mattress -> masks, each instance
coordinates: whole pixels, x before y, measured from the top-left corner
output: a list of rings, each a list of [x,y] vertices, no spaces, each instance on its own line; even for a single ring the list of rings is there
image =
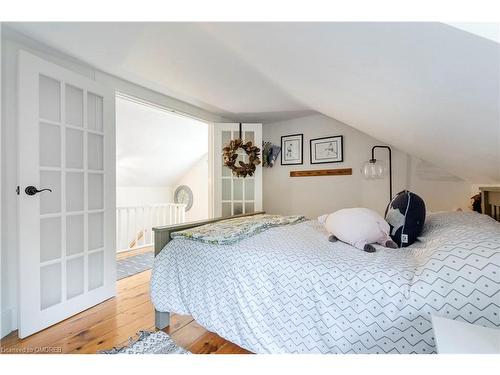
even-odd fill
[[[151,278],[151,296],[156,310],[190,315],[205,328],[254,353],[432,353],[436,351],[430,316],[436,315],[491,327],[500,327],[500,225],[485,215],[458,212],[429,215],[420,241],[405,249],[388,249],[377,246],[377,253],[366,253],[341,242],[329,243],[327,234],[316,220],[272,229],[230,245],[211,245],[183,238],[175,238],[156,257]]]

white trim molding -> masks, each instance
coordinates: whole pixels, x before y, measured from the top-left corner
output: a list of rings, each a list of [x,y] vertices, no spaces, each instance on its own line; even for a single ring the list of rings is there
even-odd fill
[[[0,311],[0,338],[2,338],[10,333],[15,330],[17,326],[16,317],[16,313],[14,309],[12,308],[8,308],[3,311]]]

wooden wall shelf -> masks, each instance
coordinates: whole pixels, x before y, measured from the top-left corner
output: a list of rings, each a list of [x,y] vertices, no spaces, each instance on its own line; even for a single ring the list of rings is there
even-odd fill
[[[290,177],[301,177],[324,176],[335,176],[348,175],[352,175],[352,168],[344,168],[342,169],[334,169],[312,170],[306,170],[294,171],[290,171]]]

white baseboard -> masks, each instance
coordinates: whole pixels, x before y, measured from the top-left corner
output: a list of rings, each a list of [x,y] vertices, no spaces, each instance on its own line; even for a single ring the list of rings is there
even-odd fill
[[[0,338],[2,338],[10,333],[16,329],[16,322],[14,309],[10,308],[7,309],[3,311],[0,311]]]

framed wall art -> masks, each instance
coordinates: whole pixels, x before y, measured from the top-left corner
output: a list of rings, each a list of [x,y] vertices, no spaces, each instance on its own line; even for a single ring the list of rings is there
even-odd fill
[[[332,163],[339,162],[343,162],[343,136],[342,135],[338,136],[335,136],[319,138],[310,140],[310,163],[313,164]]]
[[[281,165],[294,165],[303,164],[303,134],[294,134],[294,135],[281,136]]]

